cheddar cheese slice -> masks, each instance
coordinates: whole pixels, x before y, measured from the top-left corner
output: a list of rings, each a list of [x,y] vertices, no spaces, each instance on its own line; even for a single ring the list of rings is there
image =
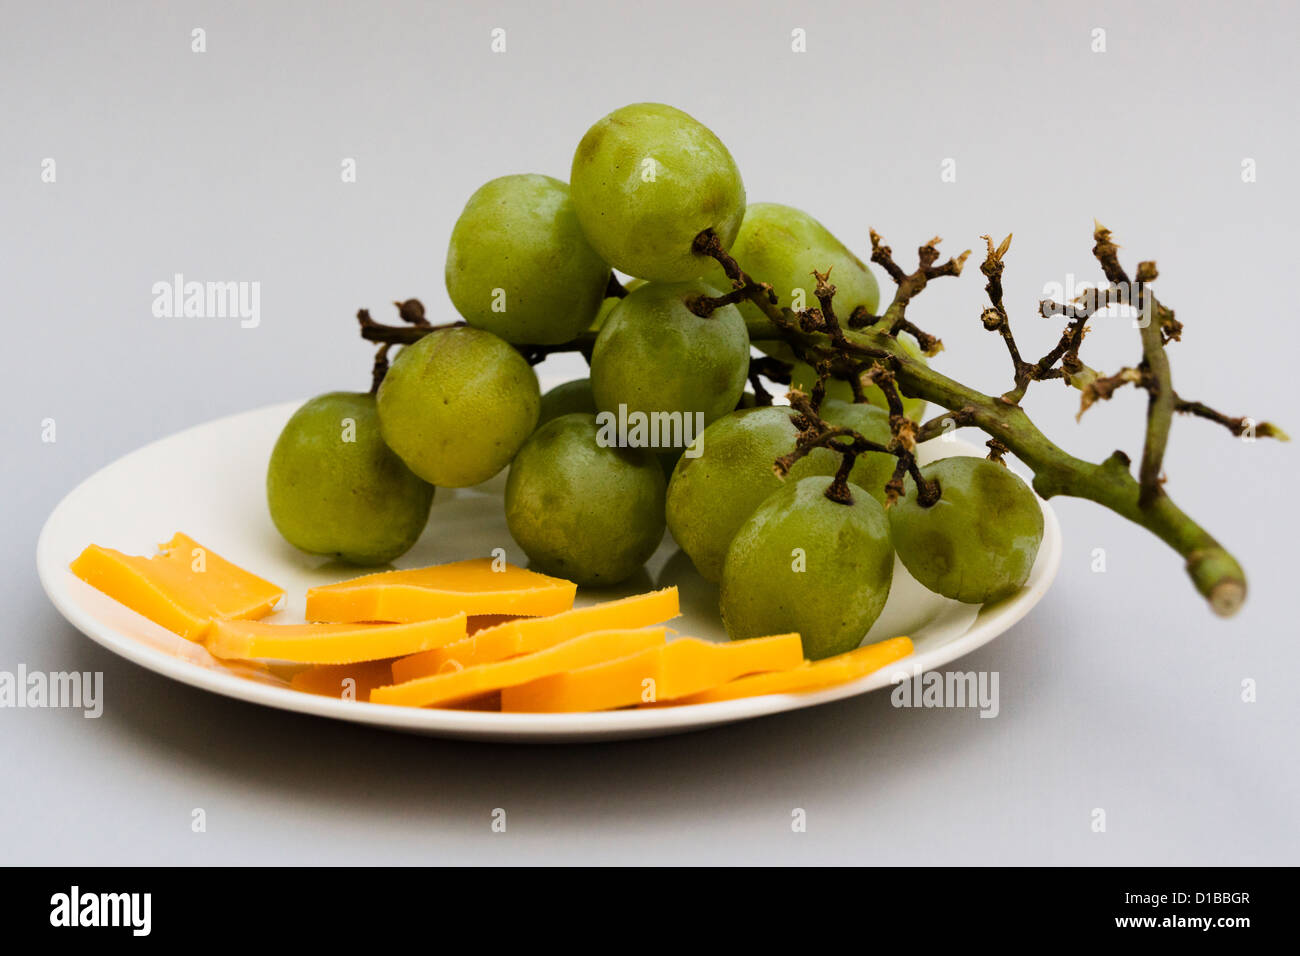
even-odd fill
[[[462,614],[442,619],[404,624],[300,624],[280,625],[254,621],[215,621],[205,637],[205,645],[214,656],[227,659],[267,659],[308,663],[343,664],[391,658],[453,642],[463,638],[466,632],[466,616]]]
[[[914,646],[908,637],[896,637],[815,662],[808,661],[790,670],[745,676],[713,688],[668,702],[673,705],[705,703],[771,694],[812,691],[848,682],[863,677],[911,654]]]
[[[749,639],[720,644],[687,637],[619,659],[566,671],[502,690],[502,711],[549,712],[598,711],[678,698],[721,685],[742,675],[768,671],[786,671],[800,666],[804,660],[800,635],[794,634]]]
[[[91,544],[69,565],[73,573],[85,582],[156,623],[185,638],[197,640],[213,620],[255,619],[265,616],[284,595],[283,589],[242,569],[179,532],[152,557],[131,555]]]
[[[311,622],[410,622],[435,619],[461,613],[473,615],[552,615],[571,608],[576,592],[575,583],[507,564],[494,571],[494,559],[481,558],[416,569],[382,572],[307,590],[306,617]]]
[[[400,683],[435,674],[450,661],[466,667],[538,651],[591,631],[615,629],[633,629],[663,623],[680,613],[678,591],[674,587],[571,610],[547,617],[521,619],[482,630],[463,641],[395,661],[393,665],[393,683]]]
[[[507,688],[556,673],[624,656],[664,643],[667,629],[661,627],[642,630],[604,630],[584,634],[535,653],[507,660],[461,668],[453,662],[447,662],[445,672],[371,690],[370,702],[414,706],[448,705],[495,691]]]

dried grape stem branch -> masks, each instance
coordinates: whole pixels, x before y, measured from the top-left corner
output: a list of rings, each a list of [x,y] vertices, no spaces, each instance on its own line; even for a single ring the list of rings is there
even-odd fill
[[[1082,305],[1056,307],[1050,314],[1065,314],[1069,320],[1060,344],[1032,366],[1023,360],[1010,334],[1001,297],[1001,262],[1010,240],[995,248],[990,240],[984,268],[997,321],[984,312],[984,324],[1002,335],[1012,355],[1017,382],[1010,393],[993,397],[956,381],[909,356],[896,338],[908,305],[931,277],[960,274],[964,255],[937,267],[934,241],[921,248],[921,268],[909,275],[896,264],[890,251],[873,231],[873,259],[897,283],[893,302],[877,321],[862,316],[853,341],[833,328],[803,328],[800,315],[779,305],[769,286],[750,278],[707,231],[696,239],[695,249],[718,260],[736,288],[744,288],[771,324],[769,329],[751,329],[752,337],[786,340],[801,359],[814,358],[828,363],[834,375],[852,381],[868,362],[888,371],[904,392],[950,410],[918,429],[916,441],[934,437],[951,424],[977,427],[1020,458],[1033,471],[1033,488],[1045,499],[1060,495],[1089,499],[1144,527],[1181,555],[1193,584],[1220,616],[1237,612],[1246,595],[1246,578],[1238,562],[1213,536],[1175,504],[1157,480],[1172,411],[1182,411],[1222,423],[1234,431],[1248,426],[1196,403],[1182,402],[1171,389],[1165,345],[1182,331],[1171,312],[1146,295],[1138,301],[1152,308],[1153,320],[1143,329],[1144,369],[1155,389],[1148,410],[1148,432],[1140,481],[1132,476],[1129,457],[1119,450],[1099,464],[1072,456],[1047,438],[1018,403],[1030,381],[1057,378],[1092,388],[1099,379],[1077,359],[1088,318],[1112,299],[1110,292]],[[1095,252],[1112,287],[1126,280],[1108,231],[1097,226]],[[1255,433],[1285,439],[1281,430],[1265,423]],[[1142,286],[1155,277],[1153,267],[1138,269]]]
[[[446,329],[467,327],[467,323],[459,321],[437,325],[430,324],[424,317],[424,309],[419,300],[409,299],[404,302],[394,302],[405,325],[389,325],[375,321],[367,308],[359,309],[357,315],[361,337],[368,342],[380,344],[375,360],[372,389],[376,391],[387,369],[387,351],[389,346],[414,344],[428,334]],[[532,365],[537,365],[552,353],[580,352],[589,358],[595,339],[595,333],[587,332],[572,341],[550,345],[517,345],[513,347]]]
[[[381,323],[374,320],[367,308],[359,309],[356,315],[360,328],[361,337],[367,341],[384,345],[412,345],[429,333],[450,328],[464,327],[466,323],[460,321],[434,326],[423,319],[423,306],[416,300],[408,300],[403,303],[398,303],[399,313],[408,324],[399,326]],[[406,318],[406,314],[416,314],[417,310],[422,321],[414,321]],[[415,308],[409,305],[415,303]]]
[[[888,352],[849,337],[832,304],[836,289],[829,281],[830,273],[813,272],[818,307],[796,312],[780,307],[770,285],[752,280],[726,251],[716,236],[707,230],[696,237],[695,251],[712,256],[720,263],[733,284],[732,296],[743,294],[759,304],[796,356],[816,369],[819,376],[801,426],[814,438],[825,435],[829,427],[817,417],[827,380],[832,374],[850,383],[856,401],[865,401],[864,388],[877,385],[886,399],[891,433],[890,447],[879,447],[846,428],[835,432],[899,457],[896,469],[886,487],[887,500],[892,503],[902,492],[904,475],[910,473],[918,480],[919,502],[928,507],[939,499],[938,483],[921,482],[914,455],[918,425],[906,416]],[[914,335],[927,355],[941,350],[942,342],[906,320],[906,305],[934,278],[959,275],[968,252],[939,264],[938,237],[919,248],[920,266],[910,276],[895,264],[890,248],[872,231],[873,259],[900,282],[898,292],[884,316],[872,316],[864,308],[854,309],[848,324],[857,330],[870,326],[886,331],[894,340],[902,330]],[[858,452],[841,441],[833,445],[845,457],[839,476],[846,477]],[[826,493],[833,501],[852,501],[839,478]],[[775,337],[761,329],[750,328],[751,338]],[[809,338],[820,335],[830,346],[817,345]],[[803,393],[791,392],[792,405]]]
[[[910,474],[920,490],[918,497],[921,503],[928,506],[938,500],[940,491],[938,483],[924,478],[920,473],[913,446],[905,446],[895,439],[887,446],[869,440],[851,428],[829,424],[820,417],[819,409],[823,385],[820,381],[812,397],[797,389],[789,392],[790,403],[797,413],[796,422],[798,433],[795,450],[775,460],[774,471],[784,478],[796,462],[816,448],[826,448],[841,454],[841,462],[832,483],[825,493],[827,498],[842,504],[852,504],[854,500],[848,485],[848,479],[858,456],[868,452],[881,452],[898,456],[895,470],[885,487],[888,502],[892,505],[904,492],[903,475]]]

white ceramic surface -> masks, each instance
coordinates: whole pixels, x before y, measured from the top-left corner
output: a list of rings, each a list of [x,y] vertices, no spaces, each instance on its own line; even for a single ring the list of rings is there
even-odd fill
[[[825,703],[889,686],[897,675],[941,667],[993,639],[1022,618],[1043,596],[1058,571],[1061,551],[1060,525],[1044,501],[1045,536],[1033,573],[1020,593],[982,608],[951,602],[922,589],[897,562],[889,604],[867,637],[868,641],[908,633],[917,647],[911,658],[857,681],[813,693],[776,695],[676,708],[667,707],[589,714],[535,715],[406,708],[329,698],[295,691],[276,673],[215,660],[201,647],[176,636],[81,582],[67,565],[90,542],[144,555],[182,529],[226,558],[285,587],[289,599],[271,620],[301,621],[306,588],[359,573],[354,569],[297,552],[279,537],[267,514],[264,496],[265,463],[281,427],[300,402],[273,405],[191,428],[141,448],[97,472],[68,494],[49,516],[38,541],[37,562],[41,582],[54,605],[75,627],[116,654],[173,679],[234,698],[293,711],[443,737],[498,741],[557,742],[641,737],[683,732]],[[476,488],[437,492],[428,529],[414,549],[398,560],[402,568],[490,554],[503,547],[512,562],[527,564],[508,534],[500,501],[504,475]],[[680,633],[722,640],[715,589],[695,573],[668,535],[641,575],[613,592],[582,591],[579,604],[672,584],[679,586],[683,615],[672,624]],[[959,440],[929,442],[929,457],[983,452]]]

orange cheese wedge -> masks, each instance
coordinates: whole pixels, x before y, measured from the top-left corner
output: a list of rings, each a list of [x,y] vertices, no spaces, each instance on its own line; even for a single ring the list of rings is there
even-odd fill
[[[634,629],[662,623],[680,614],[678,590],[674,587],[571,610],[548,617],[522,619],[482,630],[466,640],[396,661],[393,665],[393,681],[399,683],[438,673],[450,660],[466,667],[538,651],[591,631],[615,629]]]
[[[576,584],[505,563],[495,571],[493,559],[481,558],[416,569],[382,572],[307,590],[306,619],[319,622],[410,622],[435,619],[462,613],[473,615],[553,615],[571,608],[576,592]]]
[[[693,638],[684,638],[619,659],[558,673],[502,690],[502,711],[522,712],[559,712],[598,711],[678,698],[727,683],[742,675],[768,671],[786,671],[800,666],[804,660],[800,635],[790,634],[717,644]]]
[[[391,679],[391,661],[384,659],[357,663],[316,665],[299,672],[291,678],[290,683],[294,689],[323,696],[361,701],[368,701],[371,689],[389,683]]]
[[[861,678],[911,654],[914,646],[908,637],[896,637],[815,662],[808,661],[790,670],[746,676],[707,690],[671,701],[671,705],[681,705],[714,702],[770,694],[813,691]]]
[[[91,544],[70,564],[71,571],[85,582],[156,623],[185,638],[197,640],[213,620],[255,619],[265,616],[284,595],[284,590],[242,569],[200,545],[179,532],[152,557],[130,555]]]
[[[391,658],[461,640],[466,634],[466,616],[462,614],[443,619],[405,624],[311,624],[281,625],[252,621],[215,621],[206,635],[204,643],[214,656],[227,659],[267,659],[308,663],[343,664]]]
[[[624,656],[664,643],[667,629],[661,627],[642,630],[605,630],[584,634],[536,653],[507,660],[461,668],[453,662],[448,662],[445,672],[401,683],[375,688],[371,693],[370,702],[414,706],[447,705],[496,691],[504,689],[562,671]]]

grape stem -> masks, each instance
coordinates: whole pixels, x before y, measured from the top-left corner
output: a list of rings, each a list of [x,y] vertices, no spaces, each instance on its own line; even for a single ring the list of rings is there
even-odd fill
[[[699,294],[688,296],[684,301],[686,308],[695,315],[702,318],[708,318],[719,308],[748,300],[748,292],[742,288],[734,289],[729,293],[716,297]]]
[[[797,413],[795,424],[798,431],[795,450],[775,460],[774,471],[779,477],[785,478],[795,463],[816,448],[827,448],[840,454],[842,458],[835,476],[824,496],[840,504],[852,504],[854,499],[848,486],[848,478],[859,455],[869,452],[881,452],[897,456],[896,468],[885,488],[888,504],[892,505],[904,492],[903,475],[910,474],[919,488],[918,502],[927,508],[940,499],[939,482],[926,479],[920,474],[913,448],[894,438],[888,446],[871,441],[851,428],[829,424],[820,417],[820,405],[824,392],[824,379],[820,379],[811,396],[795,388],[788,393],[791,406]]]
[[[1017,455],[1033,473],[1033,487],[1044,499],[1062,495],[1092,500],[1150,531],[1183,557],[1188,576],[1216,613],[1226,617],[1237,612],[1246,597],[1246,578],[1238,561],[1207,531],[1174,503],[1164,490],[1161,467],[1173,413],[1185,413],[1216,422],[1238,436],[1253,428],[1255,436],[1288,438],[1276,425],[1229,417],[1198,402],[1183,401],[1173,389],[1165,345],[1180,338],[1182,325],[1146,288],[1156,277],[1155,263],[1140,263],[1135,284],[1130,284],[1108,230],[1096,224],[1094,253],[1111,287],[1078,303],[1041,303],[1040,313],[1068,319],[1059,343],[1038,361],[1025,360],[1017,347],[1003,302],[1001,276],[1011,236],[995,247],[990,239],[982,268],[990,305],[980,314],[984,326],[1004,338],[1013,363],[1013,388],[996,397],[961,384],[911,357],[896,338],[900,330],[914,334],[927,352],[939,342],[931,336],[923,340],[906,316],[908,304],[934,278],[959,275],[967,253],[938,264],[937,238],[920,247],[918,269],[909,274],[896,264],[890,249],[872,230],[872,258],[896,283],[895,295],[882,317],[857,310],[848,319],[856,337],[848,339],[830,307],[834,292],[825,274],[817,274],[819,308],[797,313],[779,305],[769,285],[749,277],[709,230],[695,238],[694,250],[717,260],[731,280],[762,312],[767,322],[750,322],[752,340],[784,340],[800,360],[853,385],[858,396],[862,380],[870,378],[886,393],[896,444],[909,435],[898,392],[937,404],[949,411],[910,431],[912,443],[928,440],[956,427],[971,426],[984,431],[998,460],[1005,449]],[[1129,456],[1118,450],[1100,464],[1073,457],[1047,438],[1019,405],[1031,382],[1057,378],[1082,390],[1081,412],[1127,383],[1148,390],[1147,432],[1138,477],[1133,476]],[[1105,307],[1136,301],[1149,319],[1141,328],[1142,360],[1139,366],[1104,378],[1083,364],[1078,355],[1091,316]],[[900,456],[899,472],[908,469]]]
[[[413,344],[429,334],[447,329],[467,327],[464,320],[432,326],[424,317],[424,309],[419,300],[410,299],[403,302],[394,302],[407,325],[389,325],[375,321],[367,308],[361,308],[356,314],[362,339],[380,345],[374,364],[372,391],[376,391],[387,370],[387,350],[389,346]],[[595,332],[586,332],[577,338],[565,343],[550,345],[514,345],[515,349],[532,365],[537,365],[549,355],[564,352],[580,352],[589,359],[595,339]],[[611,273],[611,282],[616,284]]]
[[[377,394],[389,368],[388,354],[391,347],[389,344],[382,344],[376,353],[372,367],[372,381],[370,391],[371,396]]]
[[[421,321],[402,326],[388,325],[375,321],[367,308],[359,309],[356,315],[360,327],[361,337],[367,341],[387,345],[407,345],[415,343],[428,334],[440,330],[465,326],[466,322],[460,321],[435,326],[423,319],[423,309],[421,305],[420,310]],[[407,300],[407,303],[396,303],[400,310],[411,302],[418,302],[418,300]]]

